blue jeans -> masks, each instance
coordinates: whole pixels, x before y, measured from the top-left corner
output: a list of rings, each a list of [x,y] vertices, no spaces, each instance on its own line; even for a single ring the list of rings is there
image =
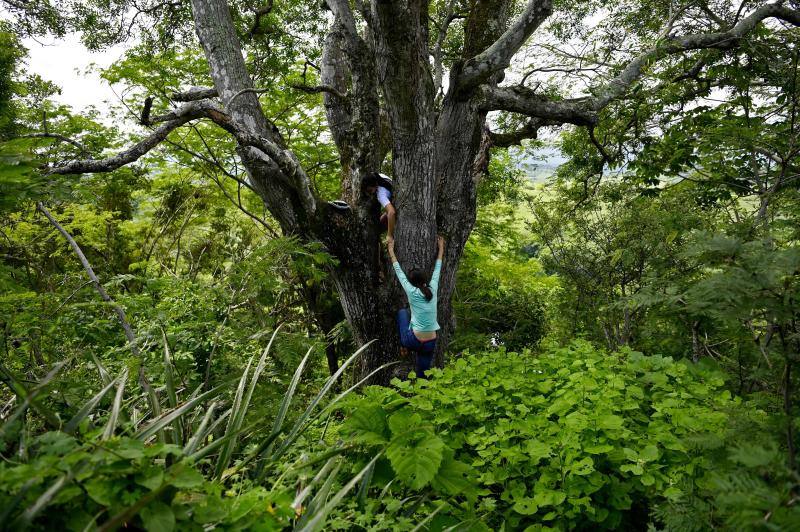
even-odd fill
[[[417,376],[423,377],[425,371],[431,368],[432,360],[436,345],[436,338],[422,342],[415,336],[410,326],[410,311],[406,308],[398,310],[396,319],[400,338],[400,344],[416,353],[416,372]]]

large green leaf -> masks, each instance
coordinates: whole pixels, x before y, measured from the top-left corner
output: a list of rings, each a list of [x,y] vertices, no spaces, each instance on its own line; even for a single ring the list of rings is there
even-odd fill
[[[149,532],[171,532],[175,527],[175,516],[171,508],[162,502],[155,501],[146,506],[141,510],[140,515],[145,528]]]
[[[346,422],[344,429],[351,433],[355,441],[370,444],[382,444],[387,442],[388,432],[386,413],[382,407],[377,405],[365,405],[353,412]]]
[[[438,471],[443,459],[444,442],[430,430],[412,429],[407,433],[395,438],[387,448],[386,453],[398,477],[414,489],[420,489],[432,481]]]
[[[439,468],[431,482],[431,486],[438,491],[452,495],[464,494],[470,499],[474,499],[476,495],[475,483],[476,479],[472,477],[473,473],[473,468],[467,464],[454,458],[454,450],[446,448],[443,453],[443,459]]]

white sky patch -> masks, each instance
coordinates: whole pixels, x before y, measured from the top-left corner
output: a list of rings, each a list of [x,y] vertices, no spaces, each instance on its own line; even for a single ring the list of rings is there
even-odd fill
[[[112,105],[119,103],[119,99],[107,81],[100,78],[99,69],[107,67],[120,58],[128,47],[124,45],[117,45],[99,52],[91,52],[82,45],[77,34],[70,34],[62,39],[49,38],[41,40],[24,39],[23,44],[28,50],[25,71],[29,73],[35,73],[59,86],[63,92],[53,97],[55,101],[71,106],[75,112],[79,113],[94,106],[104,117]],[[117,94],[121,92],[121,87],[117,85]]]

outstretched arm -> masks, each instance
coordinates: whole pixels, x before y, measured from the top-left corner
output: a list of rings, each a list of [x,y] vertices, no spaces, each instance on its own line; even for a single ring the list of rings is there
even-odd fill
[[[385,208],[386,209],[388,225],[388,241],[394,241],[394,231],[396,220],[396,210],[392,204],[388,203]]]
[[[437,239],[438,247],[438,253],[436,262],[431,278],[430,285],[433,291],[438,291],[438,284],[440,275],[443,256],[444,255],[445,241],[444,237],[438,235]]]
[[[389,240],[387,244],[388,252],[393,265],[394,270],[399,281],[401,285],[408,295],[414,288],[408,280],[400,265],[399,261],[398,261],[394,251],[394,244],[393,240]]]

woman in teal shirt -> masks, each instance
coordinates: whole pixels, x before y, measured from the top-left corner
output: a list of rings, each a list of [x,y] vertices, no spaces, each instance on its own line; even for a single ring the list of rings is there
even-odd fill
[[[424,271],[414,268],[409,273],[407,278],[394,254],[394,244],[393,240],[388,240],[388,250],[396,274],[407,296],[410,309],[404,308],[397,311],[397,322],[401,345],[416,352],[416,374],[422,376],[430,368],[436,345],[437,332],[440,328],[437,319],[437,293],[445,242],[443,237],[438,236],[438,255],[433,272],[429,279]]]

